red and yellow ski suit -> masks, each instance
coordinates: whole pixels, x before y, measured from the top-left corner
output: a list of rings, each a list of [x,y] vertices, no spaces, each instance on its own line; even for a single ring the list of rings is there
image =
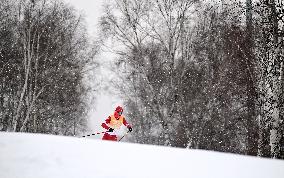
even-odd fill
[[[107,130],[111,128],[115,130],[115,129],[119,129],[122,125],[122,124],[128,128],[131,127],[127,122],[124,117],[123,115],[118,115],[115,111],[114,115],[109,116],[101,126]],[[111,132],[106,132],[108,133],[105,133],[102,139],[104,140],[108,140],[117,141],[117,137],[115,133]]]

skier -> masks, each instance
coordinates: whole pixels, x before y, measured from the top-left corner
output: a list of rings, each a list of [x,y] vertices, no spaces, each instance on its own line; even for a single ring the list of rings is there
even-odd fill
[[[105,121],[106,122],[101,124],[102,127],[108,130],[104,135],[102,139],[104,140],[108,140],[117,141],[117,136],[114,132],[115,129],[120,129],[120,128],[122,124],[126,126],[131,133],[132,129],[132,128],[127,122],[122,114],[123,112],[123,108],[119,106],[117,107],[116,108],[114,114],[108,117]]]

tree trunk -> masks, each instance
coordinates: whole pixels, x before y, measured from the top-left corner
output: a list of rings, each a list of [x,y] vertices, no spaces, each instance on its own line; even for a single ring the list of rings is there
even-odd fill
[[[276,9],[276,4],[275,0],[271,0],[269,5],[268,6],[270,9],[271,14],[270,15],[271,25],[273,30],[272,33],[272,39],[273,44],[272,48],[273,52],[268,56],[271,57],[269,65],[271,69],[271,75],[272,82],[271,80],[272,85],[268,85],[272,87],[273,88],[269,88],[270,93],[269,93],[273,99],[271,102],[273,109],[270,113],[271,115],[271,126],[270,135],[271,157],[274,158],[279,158],[280,156],[280,150],[281,128],[280,129],[281,122],[281,117],[280,112],[281,102],[280,104],[281,98],[280,99],[282,91],[283,93],[281,86],[282,82],[283,60],[280,54],[281,51],[279,46],[278,45],[278,19]]]
[[[254,70],[253,59],[254,59],[252,51],[253,42],[252,37],[252,1],[250,0],[246,0],[246,24],[247,28],[246,35],[246,42],[247,46],[246,51],[246,67],[247,89],[247,107],[248,111],[247,116],[247,133],[248,131],[247,139],[248,143],[247,152],[248,155],[257,155],[258,151],[258,124],[256,119],[255,110],[256,91],[255,87],[254,76]]]
[[[25,72],[24,85],[21,92],[18,104],[15,117],[13,119],[13,130],[14,132],[17,131],[18,119],[19,121],[20,113],[22,108],[24,96],[27,90],[28,85],[28,81],[30,73],[31,60],[30,51],[30,31],[28,32],[28,36],[26,40],[25,42],[24,40],[24,52],[25,56],[24,58]]]

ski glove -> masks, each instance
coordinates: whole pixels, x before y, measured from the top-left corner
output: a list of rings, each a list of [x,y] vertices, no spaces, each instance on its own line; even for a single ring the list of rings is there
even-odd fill
[[[129,132],[132,132],[132,127],[127,128],[129,129]]]
[[[108,132],[113,132],[115,130],[113,128],[109,128]]]

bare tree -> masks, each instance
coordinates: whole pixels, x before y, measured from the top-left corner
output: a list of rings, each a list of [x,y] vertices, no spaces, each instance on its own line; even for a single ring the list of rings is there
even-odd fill
[[[283,136],[281,134],[281,124],[283,121],[282,103],[281,102],[283,94],[282,81],[283,73],[283,36],[279,35],[283,32],[283,1],[276,1],[272,0],[270,1],[260,1],[259,3],[261,19],[262,30],[262,34],[261,39],[259,43],[259,47],[261,52],[259,55],[260,60],[259,60],[262,70],[261,77],[262,83],[261,87],[262,95],[262,119],[270,130],[270,137],[271,157],[276,158],[280,158],[280,141]]]
[[[132,79],[139,81],[140,85],[145,87],[141,90],[136,90],[136,94],[147,96],[141,101],[144,103],[142,108],[147,107],[154,114],[150,117],[156,120],[156,124],[152,127],[162,128],[160,138],[167,138],[163,144],[170,144],[169,130],[172,129],[174,124],[172,118],[177,109],[177,99],[178,95],[173,94],[179,91],[178,86],[181,81],[179,75],[184,75],[185,72],[180,73],[176,73],[178,62],[182,59],[181,55],[185,55],[180,46],[182,40],[185,41],[181,35],[186,33],[185,28],[187,22],[186,15],[190,13],[190,8],[194,3],[190,1],[116,1],[115,9],[113,13],[120,13],[119,19],[114,16],[109,10],[106,10],[106,15],[101,19],[105,20],[102,23],[103,26],[109,25],[109,29],[113,29],[111,33],[125,46],[127,51],[119,52],[126,57],[123,57],[130,70],[137,70],[138,72],[133,71]],[[140,86],[133,86],[136,88]],[[182,60],[188,60],[188,58]]]
[[[4,85],[7,86],[7,91],[3,90],[6,94],[1,97],[7,103],[11,103],[9,107],[5,103],[3,109],[8,112],[2,122],[5,126],[4,130],[49,133],[55,134],[74,135],[79,131],[86,129],[86,104],[84,100],[87,91],[82,82],[86,64],[92,61],[97,49],[93,48],[87,39],[86,30],[83,17],[77,14],[73,8],[66,6],[63,2],[51,0],[27,1],[22,0],[10,4],[13,9],[11,13],[13,17],[17,17],[13,25],[14,35],[10,40],[13,44],[7,52],[17,49],[17,55],[14,59],[9,61],[9,56],[4,56],[8,66],[14,66],[15,69],[7,71],[13,83],[11,85],[4,75],[1,79],[5,80]]]

